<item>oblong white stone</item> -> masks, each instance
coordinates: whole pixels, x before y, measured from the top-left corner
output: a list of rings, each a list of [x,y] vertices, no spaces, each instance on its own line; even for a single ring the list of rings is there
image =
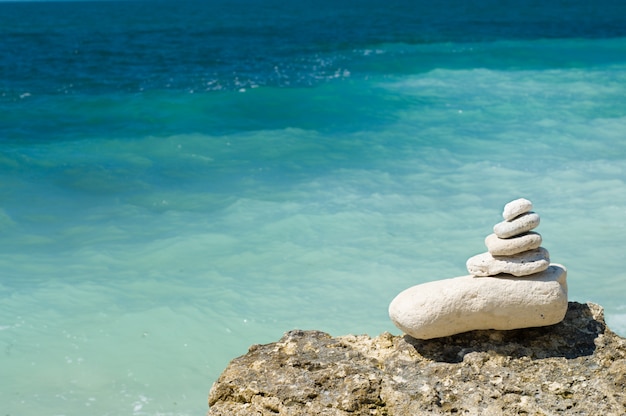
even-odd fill
[[[548,250],[540,246],[539,248],[510,256],[493,256],[488,252],[474,256],[467,260],[466,265],[469,273],[476,276],[494,276],[501,273],[507,273],[519,277],[529,275],[543,271],[548,268],[550,262]]]
[[[532,231],[531,232],[525,233],[518,236],[505,239],[499,238],[496,234],[491,234],[485,238],[485,244],[489,252],[494,256],[508,256],[520,253],[540,247],[542,242],[542,238],[540,234]]]
[[[563,265],[552,264],[548,269],[529,278],[503,277],[486,277],[464,276],[421,284],[405,290],[395,297],[389,307],[389,316],[396,326],[410,336],[420,339],[428,339],[447,336],[472,330],[485,329],[507,330],[556,324],[564,318],[568,305],[567,294],[566,269]]]
[[[508,221],[513,219],[518,216],[524,213],[531,211],[533,207],[532,202],[524,198],[520,198],[505,204],[503,211],[503,218]]]
[[[495,225],[493,229],[494,233],[500,238],[506,238],[518,235],[536,228],[540,222],[540,218],[538,214],[533,212],[528,212],[510,221],[504,221]]]

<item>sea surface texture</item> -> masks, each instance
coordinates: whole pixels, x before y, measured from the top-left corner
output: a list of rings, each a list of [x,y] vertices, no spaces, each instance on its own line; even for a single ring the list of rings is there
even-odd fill
[[[13,416],[200,415],[206,413],[208,389],[229,362],[253,344],[272,342],[291,329],[318,329],[335,335],[399,333],[387,316],[387,304],[401,290],[419,283],[466,274],[465,259],[486,250],[483,241],[500,218],[504,204],[521,196],[531,200],[543,220],[538,229],[553,261],[569,268],[569,299],[603,304],[609,326],[626,336],[626,2],[619,0],[524,1],[294,0],[217,0],[213,1],[70,2],[0,2],[0,414]]]

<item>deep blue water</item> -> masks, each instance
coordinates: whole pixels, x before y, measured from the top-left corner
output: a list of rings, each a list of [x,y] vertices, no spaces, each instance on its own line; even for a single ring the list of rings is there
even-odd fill
[[[292,328],[317,329],[335,334],[397,332],[387,317],[387,303],[401,290],[418,283],[465,274],[465,259],[485,250],[483,241],[508,201],[522,196],[532,200],[543,221],[538,229],[553,260],[568,267],[570,299],[603,304],[610,327],[626,334],[626,276],[623,271],[626,153],[626,1],[479,1],[231,1],[55,2],[0,2],[0,369],[0,410],[8,414],[180,415],[203,414],[209,387],[231,359],[246,352],[248,345],[273,341]]]

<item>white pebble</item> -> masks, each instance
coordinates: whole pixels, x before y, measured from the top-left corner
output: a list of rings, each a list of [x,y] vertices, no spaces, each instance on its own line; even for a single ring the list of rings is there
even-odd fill
[[[400,293],[389,305],[389,316],[397,327],[414,338],[427,339],[448,336],[468,331],[490,329],[505,330],[552,325],[561,321],[564,317],[568,307],[566,276],[566,268],[553,263],[546,271],[525,278],[507,277],[486,277],[464,276],[431,282],[411,287]]]
[[[518,216],[524,213],[531,211],[533,207],[532,202],[524,198],[520,198],[506,204],[503,211],[503,218],[508,221],[513,219]]]

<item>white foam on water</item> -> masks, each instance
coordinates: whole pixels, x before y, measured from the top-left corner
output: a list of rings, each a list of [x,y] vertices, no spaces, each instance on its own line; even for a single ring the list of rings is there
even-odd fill
[[[423,282],[466,274],[465,259],[485,250],[483,239],[500,220],[503,204],[520,196],[530,199],[543,220],[538,229],[553,260],[568,267],[570,300],[598,302],[605,307],[608,323],[617,333],[623,329],[625,276],[621,262],[626,240],[622,215],[626,209],[626,154],[620,137],[626,129],[625,111],[604,104],[624,95],[623,72],[605,68],[596,71],[568,70],[541,71],[437,70],[400,79],[381,80],[376,88],[408,104],[391,110],[393,123],[383,130],[327,133],[291,128],[215,136],[195,134],[129,140],[97,140],[49,146],[44,155],[9,159],[29,172],[10,182],[16,199],[4,201],[0,217],[0,269],[6,277],[0,284],[0,367],[5,381],[0,381],[0,402],[7,414],[204,414],[209,387],[232,358],[245,353],[249,345],[274,341],[293,328],[325,330],[331,334],[397,332],[387,317],[387,304],[400,290]]]
[[[389,175],[361,170],[343,170],[301,185],[297,191],[281,195],[287,202],[242,197],[213,217],[182,211],[155,212],[146,224],[152,227],[157,219],[167,224],[153,235],[130,236],[132,220],[144,221],[130,205],[129,216],[115,228],[101,227],[73,232],[105,234],[70,252],[33,261],[25,255],[3,263],[3,269],[19,273],[29,269],[35,286],[7,293],[2,312],[3,322],[16,328],[3,331],[7,354],[1,365],[15,382],[3,398],[34,389],[47,393],[28,400],[31,407],[40,402],[41,410],[83,403],[104,414],[117,402],[118,411],[164,412],[176,405],[201,412],[210,383],[231,358],[245,352],[246,346],[275,340],[292,328],[321,329],[338,335],[350,332],[375,334],[387,330],[397,333],[386,317],[387,302],[404,287],[430,280],[465,274],[464,261],[470,256],[484,250],[482,240],[499,218],[503,203],[520,195],[529,197],[544,220],[539,229],[554,260],[569,267],[571,299],[593,300],[606,305],[608,311],[622,299],[612,291],[606,292],[607,277],[619,270],[618,261],[624,233],[607,234],[620,218],[626,191],[612,180],[584,179],[589,172],[574,169],[535,174],[485,165],[482,161],[448,172],[422,158],[420,173]],[[575,195],[565,203],[563,192],[554,189],[554,181]],[[22,320],[6,323],[6,316],[20,315]],[[152,399],[146,402],[137,399],[140,394]],[[25,366],[31,370],[26,380],[23,375]],[[594,192],[589,203],[583,195]],[[585,246],[575,239],[584,235]],[[85,397],[96,397],[94,402],[85,402]],[[599,270],[598,258],[605,262]]]

